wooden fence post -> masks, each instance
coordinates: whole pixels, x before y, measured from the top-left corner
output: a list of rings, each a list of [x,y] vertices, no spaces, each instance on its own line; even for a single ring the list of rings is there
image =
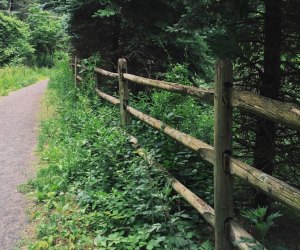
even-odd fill
[[[78,60],[76,56],[75,55],[74,64],[74,68],[75,82],[75,86],[77,86],[77,72],[78,74],[77,70],[77,66]]]
[[[130,124],[129,114],[126,110],[126,106],[128,105],[129,99],[128,83],[127,82],[123,77],[123,73],[127,73],[127,63],[125,58],[120,58],[118,61],[118,71],[119,87],[120,105],[121,125],[122,126],[124,127]]]
[[[214,149],[215,153],[214,176],[214,200],[215,222],[215,249],[220,250],[234,249],[229,239],[229,221],[233,216],[233,190],[232,185],[233,179],[228,170],[228,164],[226,160],[227,156],[231,154],[232,144],[232,107],[230,102],[233,82],[232,63],[228,60],[220,60],[216,63],[215,72],[215,83],[214,106]]]

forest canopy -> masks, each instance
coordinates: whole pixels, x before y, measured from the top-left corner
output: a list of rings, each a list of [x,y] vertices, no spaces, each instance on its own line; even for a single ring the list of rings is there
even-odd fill
[[[0,27],[2,56],[1,65],[9,65],[22,63],[27,65],[48,66],[52,66],[54,53],[57,50],[61,50],[66,49],[67,36],[63,28],[62,17],[52,12],[43,9],[43,6],[36,1],[26,0],[22,1],[0,1],[1,17],[1,23]]]

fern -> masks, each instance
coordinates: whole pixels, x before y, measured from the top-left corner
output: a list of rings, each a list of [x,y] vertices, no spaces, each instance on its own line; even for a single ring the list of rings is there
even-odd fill
[[[274,220],[282,215],[278,212],[276,212],[272,213],[266,217],[267,213],[267,208],[265,207],[260,207],[256,209],[250,209],[246,211],[242,212],[242,216],[245,218],[249,219],[252,224],[260,235],[261,240],[265,240],[266,235],[270,228],[275,226],[275,224]]]
[[[214,250],[213,244],[209,241],[208,240],[204,242],[200,245],[200,246],[199,250]]]

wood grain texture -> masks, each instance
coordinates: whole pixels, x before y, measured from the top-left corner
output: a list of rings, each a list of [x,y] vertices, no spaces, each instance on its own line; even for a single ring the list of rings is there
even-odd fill
[[[269,196],[277,200],[299,212],[300,212],[300,190],[276,178],[264,173],[261,171],[237,159],[230,157],[228,157],[229,166],[231,174],[236,176],[248,183],[252,186],[262,191]]]
[[[231,102],[232,106],[261,117],[266,118],[275,122],[283,124],[290,128],[300,131],[300,109],[292,105],[270,99],[251,92],[233,89]],[[124,78],[130,81],[138,84],[168,91],[185,95],[189,95],[197,98],[209,104],[213,104],[214,98],[214,89],[206,89],[169,82],[150,79],[130,74],[124,74]],[[119,74],[103,70],[105,69],[95,68],[95,72],[107,76],[117,78]]]
[[[114,73],[100,68],[94,68],[94,72],[102,75],[114,78],[118,78],[118,73]]]
[[[206,102],[213,104],[213,97],[214,93],[213,90],[200,88],[169,82],[157,80],[150,79],[130,74],[124,74],[124,78],[135,83],[142,85],[160,89],[168,91],[185,95],[189,95],[195,97],[196,97]]]
[[[236,176],[248,183],[252,186],[264,192],[271,197],[300,212],[300,190],[276,178],[266,174],[259,170],[237,159],[228,156],[229,170],[231,174]],[[213,147],[189,135],[168,126],[162,122],[135,109],[127,105],[127,110],[134,116],[151,126],[161,131],[185,146],[200,154],[204,159],[213,164],[215,159]],[[119,105],[120,101],[116,98],[102,92],[98,89],[96,89],[97,94],[104,99],[115,105]]]
[[[257,94],[245,91],[240,91],[234,89],[232,95],[232,106],[267,119],[271,120],[275,122],[283,124],[290,128],[300,131],[300,109],[291,105],[278,101],[272,100],[272,99],[257,95]]]
[[[276,178],[266,174],[259,170],[237,159],[228,156],[229,170],[231,174],[236,176],[248,183],[252,186],[264,192],[271,197],[300,212],[300,190]],[[168,126],[162,122],[135,109],[127,105],[127,110],[134,116],[151,126],[161,131],[185,146],[200,154],[204,159],[213,164],[215,159],[213,147],[189,135]],[[96,89],[97,94],[104,99],[115,105],[119,105],[120,101],[116,98],[102,92],[98,89]]]
[[[113,104],[114,105],[118,105],[120,104],[120,100],[103,92],[96,88],[95,90],[99,97],[100,97]]]
[[[126,110],[126,106],[128,105],[129,101],[129,97],[128,84],[127,80],[124,79],[124,75],[127,71],[127,64],[126,59],[122,58],[121,57],[118,61],[118,72],[119,90],[120,108],[120,114],[121,122],[121,126],[125,127],[129,125],[130,123],[129,113]]]
[[[267,250],[267,248],[265,247],[259,242],[240,225],[234,220],[232,219],[228,221],[229,228],[228,226],[230,237],[229,235],[230,239],[234,246],[234,249],[247,250],[259,249],[262,250]],[[247,242],[244,241],[246,240]]]
[[[232,146],[232,108],[230,103],[233,77],[232,76],[232,63],[228,60],[221,60],[216,63],[215,70],[215,82],[214,105],[214,151],[215,155],[214,170],[214,199],[215,221],[215,249],[220,250],[229,250],[233,249],[233,246],[229,240],[226,230],[226,223],[228,223],[229,219],[233,217],[233,182],[232,175],[226,172],[226,163],[224,160],[224,152],[231,152]]]

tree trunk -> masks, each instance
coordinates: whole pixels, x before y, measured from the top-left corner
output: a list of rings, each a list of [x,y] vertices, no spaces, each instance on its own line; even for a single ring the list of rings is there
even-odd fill
[[[9,1],[8,7],[9,5],[8,9],[8,12],[11,12],[12,10],[12,1]]]
[[[279,99],[279,93],[281,85],[280,70],[280,66],[281,62],[280,58],[281,40],[281,0],[265,0],[265,17],[264,22],[265,26],[264,31],[265,38],[264,45],[264,70],[262,82],[259,90],[261,95],[267,97],[277,100]],[[254,166],[259,169],[271,175],[273,174],[274,167],[275,153],[276,125],[274,122],[259,118],[257,121],[256,136],[254,152]],[[261,193],[258,193],[255,198],[255,203],[258,205],[263,206],[270,205],[267,196]]]

